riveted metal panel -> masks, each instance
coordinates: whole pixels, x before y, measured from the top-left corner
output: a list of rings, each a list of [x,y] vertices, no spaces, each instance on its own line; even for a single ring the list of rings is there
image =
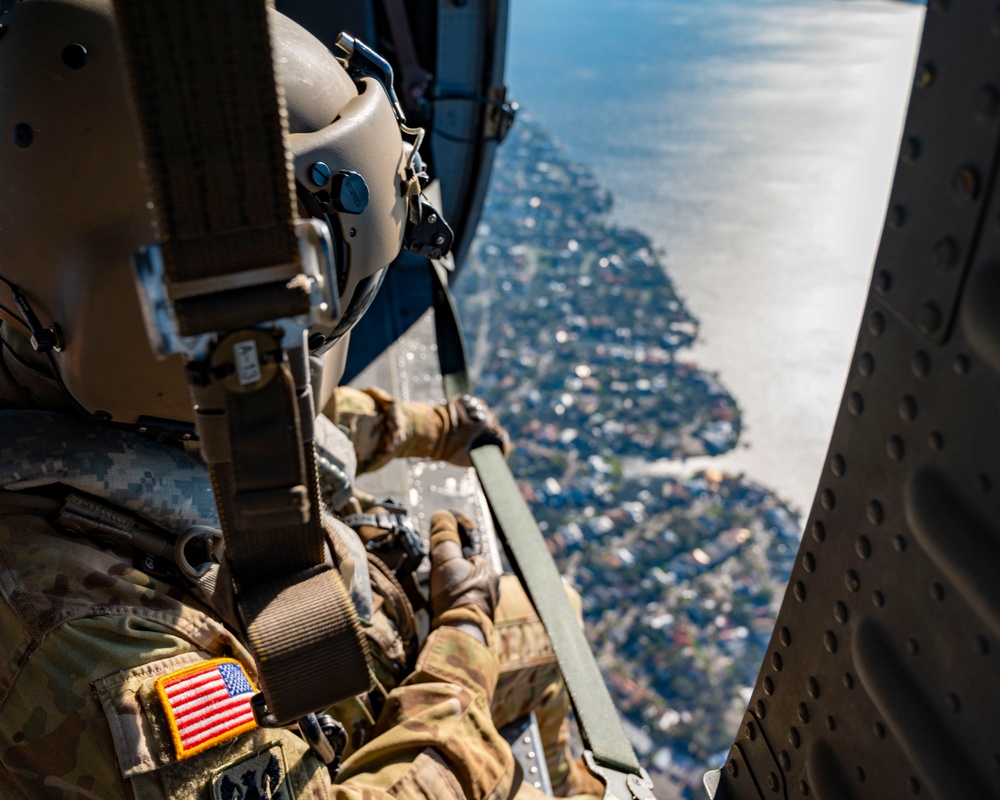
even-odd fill
[[[741,729],[720,778],[716,798],[1000,798],[1000,196],[996,183],[1000,117],[1000,7],[990,1],[931,0],[895,180],[857,347],[821,481],[779,617]]]

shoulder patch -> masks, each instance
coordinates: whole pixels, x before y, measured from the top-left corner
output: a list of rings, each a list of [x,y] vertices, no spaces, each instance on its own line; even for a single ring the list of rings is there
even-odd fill
[[[211,783],[213,800],[294,800],[291,784],[288,780],[283,748],[280,744],[274,744],[242,758],[213,773]]]
[[[221,658],[198,663],[160,677],[155,681],[155,688],[166,716],[178,760],[185,759],[257,727],[250,702],[256,691],[243,666],[235,659]]]

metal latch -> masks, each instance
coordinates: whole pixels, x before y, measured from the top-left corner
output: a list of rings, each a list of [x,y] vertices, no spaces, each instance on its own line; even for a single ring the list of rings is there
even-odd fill
[[[583,759],[589,771],[600,779],[605,785],[604,800],[655,800],[652,782],[647,772],[642,768],[638,774],[625,772],[614,768],[598,764],[591,750],[584,750]]]

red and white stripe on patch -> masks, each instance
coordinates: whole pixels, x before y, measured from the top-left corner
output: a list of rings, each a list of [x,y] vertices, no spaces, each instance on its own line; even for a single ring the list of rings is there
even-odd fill
[[[235,660],[222,658],[199,663],[168,674],[156,680],[155,687],[163,706],[171,732],[178,759],[185,759],[245,732],[257,728],[250,702],[256,691],[242,665]]]

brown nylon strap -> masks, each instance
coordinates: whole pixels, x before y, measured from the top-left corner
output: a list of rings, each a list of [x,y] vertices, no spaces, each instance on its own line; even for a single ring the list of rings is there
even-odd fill
[[[327,557],[312,436],[312,411],[305,354],[300,346],[283,355],[279,340],[256,325],[309,312],[309,299],[298,280],[299,256],[292,216],[292,174],[284,146],[284,123],[273,69],[265,3],[260,0],[114,0],[131,80],[170,291],[182,335],[218,333],[209,363],[189,363],[199,423],[208,459],[242,620],[271,716],[283,724],[370,688],[366,638],[338,574]],[[207,294],[187,281],[246,274],[265,267],[268,282]],[[258,379],[239,372],[237,345],[253,349]]]
[[[299,260],[292,208],[292,170],[284,146],[284,130],[272,62],[265,3],[246,0],[116,0],[115,7],[143,135],[146,167],[150,180],[165,267],[171,283],[244,272],[255,268],[289,265],[289,279],[297,273]],[[280,283],[271,288],[276,302],[284,290]],[[201,331],[187,329],[181,318],[181,332],[187,336]],[[251,323],[277,318],[275,313]],[[309,308],[300,304],[298,314]]]

